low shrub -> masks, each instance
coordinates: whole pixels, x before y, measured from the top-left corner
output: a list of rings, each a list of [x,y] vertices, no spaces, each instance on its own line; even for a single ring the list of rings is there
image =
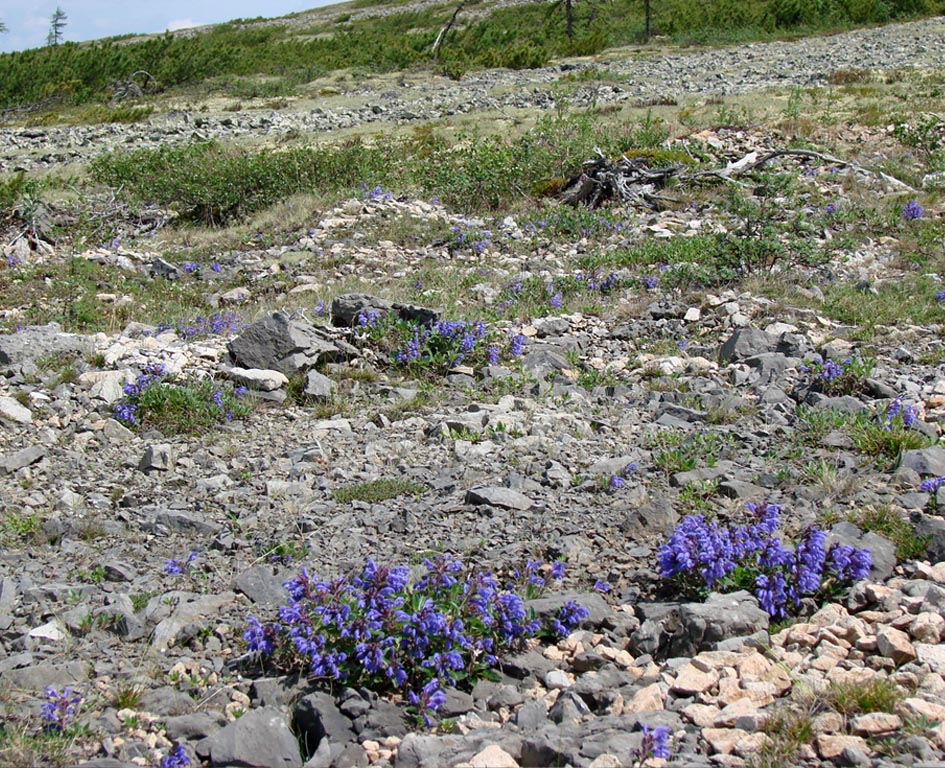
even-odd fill
[[[209,379],[190,381],[177,379],[168,375],[162,363],[147,367],[133,382],[125,385],[123,400],[114,406],[113,413],[116,419],[132,427],[143,429],[151,428],[186,434],[202,433],[223,422],[248,416],[252,408],[240,398],[246,388],[234,388],[228,383],[222,385]]]

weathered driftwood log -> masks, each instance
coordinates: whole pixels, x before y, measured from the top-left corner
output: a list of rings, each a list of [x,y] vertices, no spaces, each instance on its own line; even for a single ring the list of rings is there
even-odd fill
[[[666,198],[656,194],[670,177],[676,176],[681,183],[697,182],[708,178],[738,183],[738,179],[758,170],[771,161],[781,158],[791,158],[803,161],[819,161],[839,167],[847,167],[859,174],[876,176],[899,191],[915,192],[912,187],[882,171],[868,169],[854,162],[841,159],[828,154],[802,149],[777,149],[762,153],[755,151],[721,168],[683,172],[681,166],[650,168],[645,157],[629,159],[625,156],[613,163],[597,149],[598,157],[583,162],[581,172],[569,178],[562,188],[561,202],[577,207],[581,204],[594,209],[614,199],[622,203],[641,204],[657,210]]]
[[[652,208],[659,207],[659,199],[655,193],[667,180],[678,172],[679,166],[668,166],[656,168],[649,168],[645,157],[629,159],[625,156],[616,162],[612,162],[599,152],[599,157],[585,162],[580,173],[571,177],[563,187],[562,202],[573,206],[584,205],[595,209],[612,200],[635,204],[644,204]]]

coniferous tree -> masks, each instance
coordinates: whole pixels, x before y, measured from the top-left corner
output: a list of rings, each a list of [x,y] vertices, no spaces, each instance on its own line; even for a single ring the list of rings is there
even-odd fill
[[[51,17],[49,32],[47,36],[47,45],[57,45],[62,42],[65,28],[68,16],[58,5]]]

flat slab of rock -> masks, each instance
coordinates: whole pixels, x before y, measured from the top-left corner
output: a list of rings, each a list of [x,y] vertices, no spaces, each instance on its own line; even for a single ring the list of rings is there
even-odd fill
[[[44,446],[40,445],[33,445],[6,456],[0,457],[0,470],[5,474],[11,473],[40,461],[46,454],[46,450]]]
[[[533,501],[523,494],[508,488],[493,486],[470,489],[465,494],[465,504],[482,505],[511,510],[525,511],[533,506]]]
[[[15,399],[10,397],[0,397],[0,419],[4,419],[22,424],[28,424],[32,422],[32,414],[30,410]]]
[[[285,387],[288,383],[288,378],[280,371],[266,369],[233,367],[227,373],[228,377],[236,383],[254,391],[271,392]]]

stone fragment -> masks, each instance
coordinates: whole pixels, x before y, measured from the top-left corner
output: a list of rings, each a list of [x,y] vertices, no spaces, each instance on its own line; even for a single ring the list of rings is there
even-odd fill
[[[287,386],[288,382],[286,375],[278,371],[266,369],[232,367],[227,372],[228,377],[233,381],[254,391],[271,392]]]
[[[823,759],[828,760],[832,760],[838,758],[845,749],[850,748],[865,751],[869,751],[869,747],[866,741],[862,738],[858,736],[852,736],[840,734],[830,734],[822,733],[815,737],[814,745],[818,755]]]
[[[0,469],[5,474],[9,474],[38,462],[46,456],[46,448],[41,445],[33,445],[0,458]]]
[[[511,489],[499,486],[472,488],[466,492],[465,504],[482,505],[512,510],[523,511],[533,507],[533,502],[527,496]]]
[[[672,693],[683,696],[691,696],[709,691],[719,680],[719,675],[716,671],[708,672],[701,671],[689,662],[678,670],[675,680],[672,681],[670,689]]]
[[[879,629],[876,636],[877,640],[877,649],[882,656],[893,660],[898,667],[916,659],[916,651],[906,633],[890,626],[886,626]]]
[[[945,720],[945,705],[933,703],[917,697],[909,697],[900,702],[896,708],[896,714],[905,720],[933,722]]]
[[[321,361],[338,362],[343,358],[342,350],[329,337],[327,331],[309,324],[292,320],[278,312],[252,324],[239,336],[227,345],[231,359],[242,368],[276,370],[288,376],[305,369],[313,367]]]
[[[919,662],[928,665],[932,672],[941,675],[945,675],[945,646],[939,644],[917,643],[914,648]],[[937,618],[942,619],[938,615]]]
[[[4,419],[21,424],[28,424],[32,423],[32,414],[30,410],[15,399],[11,397],[0,397],[0,419]]]
[[[856,716],[851,721],[851,728],[854,734],[863,737],[870,737],[898,731],[902,726],[902,719],[895,714],[883,712],[874,712]]]
[[[168,471],[173,467],[175,460],[173,447],[169,444],[155,444],[147,447],[139,462],[138,467],[139,471],[147,473],[154,471]]]
[[[624,702],[622,710],[624,714],[630,714],[663,709],[663,695],[659,684],[654,683],[637,690],[630,699]]]
[[[486,747],[469,759],[468,764],[471,768],[518,768],[519,764],[512,756],[498,745],[493,744]]]
[[[899,467],[913,470],[923,477],[931,476],[936,477],[945,476],[945,449],[937,446],[927,448],[907,450],[902,453]]]
[[[197,755],[208,756],[212,766],[252,766],[256,768],[302,768],[302,761],[296,737],[290,729],[282,712],[272,708],[252,709],[216,733],[199,742],[196,747]]]
[[[304,391],[305,396],[317,402],[325,402],[331,400],[334,395],[335,389],[335,384],[331,379],[315,370],[311,370],[307,372],[306,381],[306,385]]]
[[[701,735],[703,740],[707,743],[712,754],[729,754],[733,752],[737,743],[749,734],[747,732],[736,728],[703,728]]]

